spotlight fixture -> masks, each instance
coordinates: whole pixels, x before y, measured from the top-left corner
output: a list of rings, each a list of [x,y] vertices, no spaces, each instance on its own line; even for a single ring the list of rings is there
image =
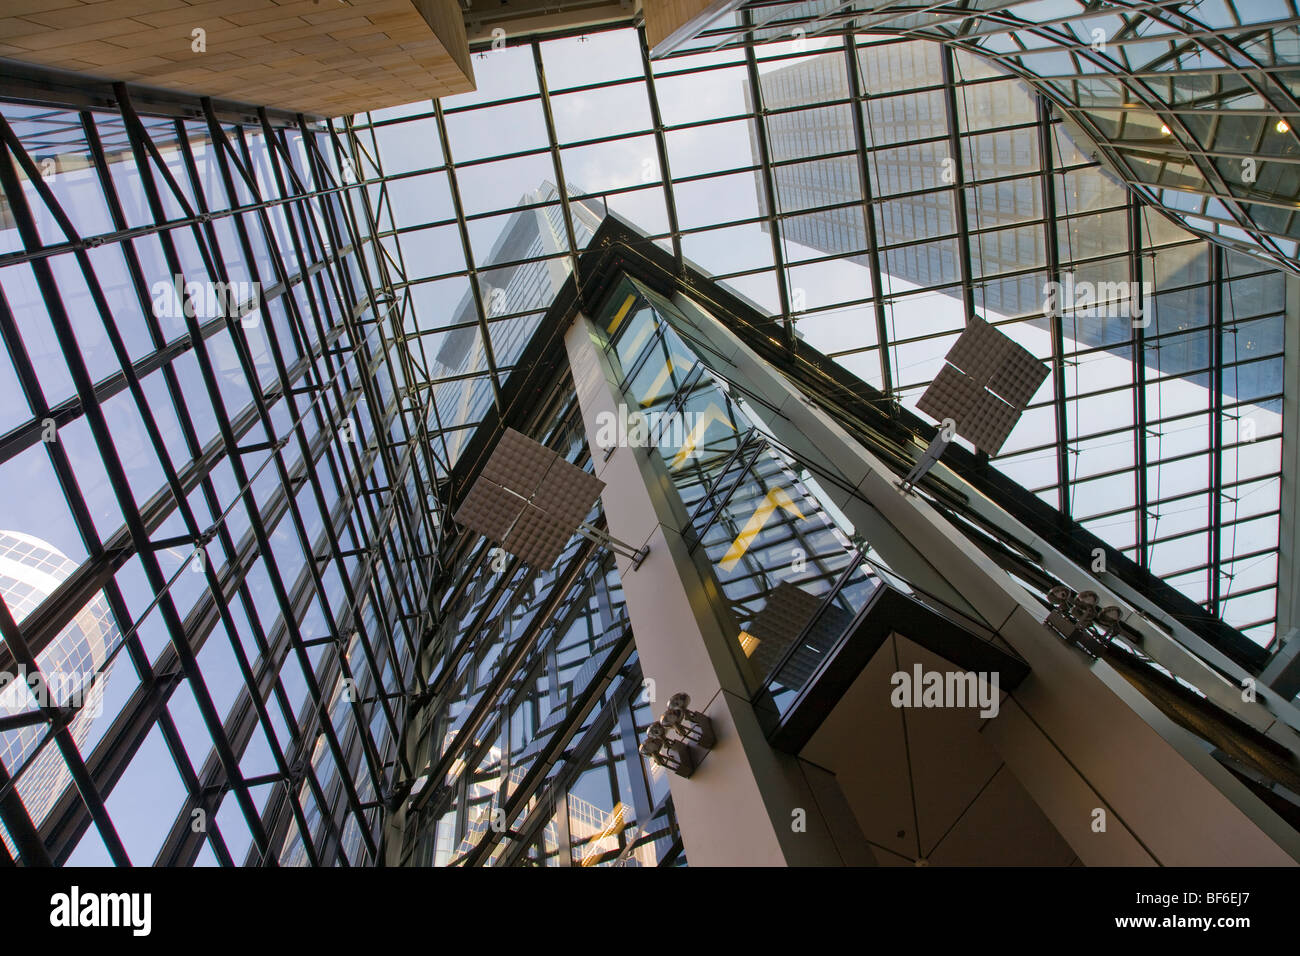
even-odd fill
[[[706,715],[689,709],[690,697],[685,693],[677,693],[670,698],[669,705],[658,722],[668,730],[677,733],[681,739],[706,751],[712,748],[714,739],[711,721]]]
[[[1278,133],[1287,133],[1290,129],[1290,125],[1284,120],[1279,120],[1276,124],[1275,128]]]
[[[1097,593],[1090,590],[1075,592],[1062,584],[1049,589],[1047,598],[1053,607],[1043,623],[1048,629],[1094,658],[1099,658],[1107,649],[1118,631],[1122,612],[1117,606],[1098,607],[1099,599]]]
[[[1160,128],[1161,135],[1167,136],[1171,135],[1171,131],[1168,125],[1162,124]]]
[[[649,726],[639,750],[657,764],[683,777],[689,778],[705,753],[711,749],[715,740],[710,717],[689,709],[690,697],[685,693],[676,693],[671,697],[667,708],[660,718]]]
[[[693,756],[688,745],[668,737],[666,728],[659,721],[655,721],[647,729],[645,737],[639,749],[641,754],[650,758],[657,764],[683,777],[689,778],[694,773],[695,765]]]

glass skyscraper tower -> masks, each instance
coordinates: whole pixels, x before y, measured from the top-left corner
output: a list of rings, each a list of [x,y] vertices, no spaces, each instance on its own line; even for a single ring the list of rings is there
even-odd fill
[[[760,90],[764,109],[776,111],[767,124],[776,195],[783,214],[822,209],[792,217],[784,228],[786,238],[822,252],[867,265],[869,243],[863,211],[849,204],[860,191],[864,161],[875,202],[870,213],[877,234],[912,236],[911,244],[886,252],[880,267],[888,289],[899,279],[910,287],[942,288],[947,295],[963,297],[958,247],[952,242],[926,241],[955,232],[959,208],[952,194],[935,188],[955,184],[958,167],[947,132],[947,80],[998,76],[1000,72],[972,58],[954,58],[933,42],[864,44],[858,51],[862,86],[872,94],[862,116],[868,149],[865,160],[854,147],[854,126],[847,112],[830,107],[815,111],[797,107],[817,98],[832,98],[846,85],[844,65],[838,56],[813,56],[761,75]],[[1039,150],[1036,101],[1020,84],[1004,82],[965,88],[954,101],[962,123],[971,128],[1004,127],[1000,130],[962,138],[962,167],[970,177],[990,181],[966,191],[963,205],[982,272],[975,284],[975,305],[997,318],[1034,317],[1046,328],[1053,304],[1045,274],[1026,270],[1026,266],[1047,264],[1047,236],[1018,226],[1042,215],[1044,196],[1034,181],[1016,176],[1036,167]],[[1133,225],[1124,217],[1104,215],[1116,187],[1108,177],[1074,177],[1056,190],[1057,211],[1077,220],[1060,230],[1066,260],[1080,263],[1055,298],[1069,301],[1069,334],[1081,348],[1114,346],[1123,355],[1144,308],[1158,308],[1154,265],[1145,295],[1123,283],[1104,281],[1080,309],[1071,290],[1102,278],[1091,264],[1128,252]],[[1211,358],[1208,338],[1164,346],[1159,354],[1160,371],[1208,384]],[[1281,391],[1281,368],[1253,368],[1247,381],[1226,382],[1224,388],[1250,396]],[[1158,277],[1160,284],[1175,289],[1195,284],[1198,262],[1174,259]],[[1081,134],[1056,129],[1057,148],[1078,156],[1087,146]],[[1167,225],[1147,213],[1140,227],[1159,231]],[[1280,326],[1260,348],[1281,350]],[[760,210],[767,214],[760,172],[755,182]],[[921,95],[889,95],[910,88],[926,89]],[[790,160],[828,154],[834,158],[795,162]],[[758,140],[751,136],[755,162],[759,160]],[[1264,304],[1242,301],[1251,310]]]

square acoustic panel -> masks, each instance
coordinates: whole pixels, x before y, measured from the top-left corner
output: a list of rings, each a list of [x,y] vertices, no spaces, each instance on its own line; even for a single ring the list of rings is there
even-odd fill
[[[603,481],[558,456],[543,479],[533,499],[533,504],[574,529],[584,521],[598,499],[605,485]]]
[[[1048,374],[1048,368],[1028,351],[1003,333],[978,317],[972,316],[967,327],[947,355],[947,361],[965,373],[980,386],[988,388],[1018,410],[1024,409]]]
[[[1049,374],[1049,368],[1030,353],[1015,343],[1011,343],[1013,348],[988,382],[988,388],[1018,410],[1023,411]]]
[[[501,542],[516,522],[527,502],[488,479],[480,478],[471,488],[454,516],[458,523],[496,542]]]
[[[506,551],[516,556],[535,569],[547,569],[554,565],[575,532],[578,523],[568,524],[530,504],[526,506],[502,544]]]
[[[605,483],[562,458],[558,453],[512,429],[506,429],[479,476],[455,515],[457,521],[493,541],[534,568],[543,569],[553,565],[598,499]]]
[[[1014,427],[1020,416],[1020,411],[998,398],[969,376],[951,365],[945,365],[917,403],[918,408],[940,421],[950,418],[955,422],[957,433],[971,441],[977,448],[991,455],[996,454]]]
[[[559,457],[557,453],[511,428],[506,428],[482,472],[482,476],[517,493],[526,499],[533,496],[549,468]]]
[[[994,375],[1003,357],[1003,342],[1010,341],[986,322],[978,317],[972,316],[966,327],[947,354],[946,361],[959,369],[981,386],[985,386]]]

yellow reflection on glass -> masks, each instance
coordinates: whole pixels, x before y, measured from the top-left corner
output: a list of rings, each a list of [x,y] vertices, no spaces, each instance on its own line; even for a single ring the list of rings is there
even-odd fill
[[[771,489],[718,564],[725,571],[731,571],[747,551],[754,540],[779,507],[799,520],[804,520],[804,516],[790,496],[784,489],[778,487]]]

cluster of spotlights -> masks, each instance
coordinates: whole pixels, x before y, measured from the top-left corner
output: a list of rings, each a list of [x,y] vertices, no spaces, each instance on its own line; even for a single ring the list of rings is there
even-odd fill
[[[690,697],[685,692],[672,695],[664,713],[648,727],[639,751],[657,764],[683,777],[690,777],[703,754],[713,747],[714,737],[710,718],[703,714],[689,709]]]
[[[1047,598],[1053,608],[1043,623],[1051,630],[1070,643],[1078,647],[1094,658],[1100,657],[1109,646],[1119,629],[1122,612],[1117,606],[1099,607],[1099,596],[1091,590],[1076,592],[1063,585],[1057,585],[1048,591]]]

